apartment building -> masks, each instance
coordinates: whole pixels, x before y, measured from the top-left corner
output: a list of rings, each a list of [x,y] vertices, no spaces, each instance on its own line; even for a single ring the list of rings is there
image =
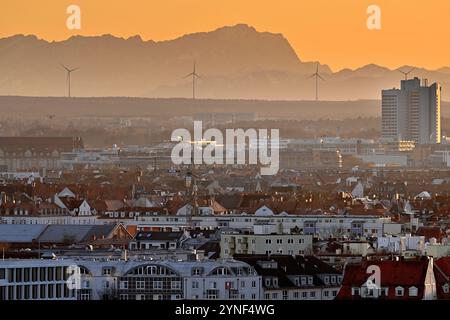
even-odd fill
[[[108,300],[112,299],[131,300],[145,300],[218,299],[222,300],[233,299],[260,299],[262,294],[261,287],[261,278],[251,266],[242,261],[228,260],[198,260],[192,261],[156,260],[147,260],[132,261],[120,260],[69,259],[65,260],[8,260],[0,261],[0,300]]]
[[[276,254],[299,255],[308,254],[312,252],[312,244],[313,236],[301,234],[282,234],[278,232],[276,224],[256,224],[251,232],[239,230],[226,231],[221,234],[221,238],[220,245],[222,258],[228,258],[232,257],[236,254]]]

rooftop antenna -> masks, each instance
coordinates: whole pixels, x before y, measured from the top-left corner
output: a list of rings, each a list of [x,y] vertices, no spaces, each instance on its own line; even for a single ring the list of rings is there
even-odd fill
[[[403,74],[404,74],[405,78],[405,80],[408,80],[408,76],[414,69],[415,71],[415,67],[413,67],[408,71],[406,72],[402,70],[398,69],[399,72]]]
[[[319,63],[317,63],[316,68],[316,72],[307,78],[308,79],[315,77],[315,100],[318,101],[318,81],[319,77],[322,81],[326,81],[325,80],[324,78],[320,76],[319,71]]]
[[[196,72],[196,63],[194,60],[193,68],[193,72],[192,72],[185,76],[185,78],[192,77],[192,99],[195,100],[196,98],[195,93],[196,95],[195,87],[196,83],[195,79],[200,77]]]
[[[62,64],[60,65],[66,70],[67,74],[68,90],[68,96],[70,99],[71,95],[71,73],[79,69],[79,67],[71,69]]]

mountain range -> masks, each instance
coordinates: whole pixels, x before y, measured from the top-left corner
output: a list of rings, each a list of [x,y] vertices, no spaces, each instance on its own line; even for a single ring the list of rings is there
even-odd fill
[[[110,35],[96,36],[74,36],[64,41],[50,42],[40,39],[33,35],[17,35],[0,39],[0,95],[47,96],[63,96],[67,94],[66,72],[62,66],[81,68],[71,73],[72,95],[81,97],[124,96],[161,98],[174,97],[190,97],[192,89],[191,79],[185,76],[192,71],[195,61],[196,71],[200,76],[196,89],[198,98],[222,99],[312,100],[315,96],[315,79],[307,78],[315,72],[317,63],[324,81],[319,80],[319,97],[323,100],[337,100],[380,99],[380,89],[398,87],[405,76],[398,71],[371,64],[352,70],[347,68],[334,73],[328,65],[313,61],[302,61],[283,35],[266,32],[259,32],[251,26],[240,24],[220,28],[214,31],[189,34],[173,40],[161,41],[143,41],[138,35],[125,39]],[[442,99],[450,101],[450,67],[444,67],[437,70],[415,69],[409,77],[427,78],[429,83],[438,81],[443,86]],[[404,66],[399,70],[407,70],[411,66]]]

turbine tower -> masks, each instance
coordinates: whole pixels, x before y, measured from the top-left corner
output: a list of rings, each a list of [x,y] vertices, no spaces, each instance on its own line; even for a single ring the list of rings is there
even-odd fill
[[[70,99],[71,95],[71,73],[79,69],[79,67],[71,69],[62,64],[60,65],[66,70],[67,74],[68,90],[68,96]]]
[[[196,78],[200,78],[200,77],[196,72],[196,64],[194,60],[193,68],[193,72],[192,72],[185,76],[185,78],[192,77],[192,99],[195,100],[196,98],[195,94],[196,94],[195,88],[196,82]]]
[[[318,101],[318,81],[319,77],[322,81],[326,81],[325,80],[324,78],[320,76],[319,71],[319,63],[317,63],[316,68],[316,72],[307,78],[309,79],[315,77],[315,100]]]
[[[404,74],[405,78],[405,80],[408,80],[408,76],[414,69],[415,71],[415,67],[413,67],[408,71],[406,72],[399,69],[397,70],[401,73]]]

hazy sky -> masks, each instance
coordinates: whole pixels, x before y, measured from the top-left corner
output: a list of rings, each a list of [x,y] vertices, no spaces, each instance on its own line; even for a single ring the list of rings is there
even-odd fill
[[[302,60],[319,60],[336,70],[348,67],[354,68],[369,63],[381,64],[392,68],[407,64],[425,67],[432,69],[450,65],[450,0],[255,0],[69,0],[1,0],[0,11],[0,38],[19,33],[36,35],[47,40],[63,40],[75,34],[96,35],[108,33],[123,37],[139,34],[143,39],[163,40],[175,38],[184,34],[201,31],[209,31],[225,25],[244,23],[254,26],[258,31],[267,31],[284,34]],[[81,6],[82,20],[81,30],[72,31],[66,28],[66,9],[71,3]],[[367,15],[366,10],[371,3],[381,7],[382,30],[369,31],[366,26]]]

